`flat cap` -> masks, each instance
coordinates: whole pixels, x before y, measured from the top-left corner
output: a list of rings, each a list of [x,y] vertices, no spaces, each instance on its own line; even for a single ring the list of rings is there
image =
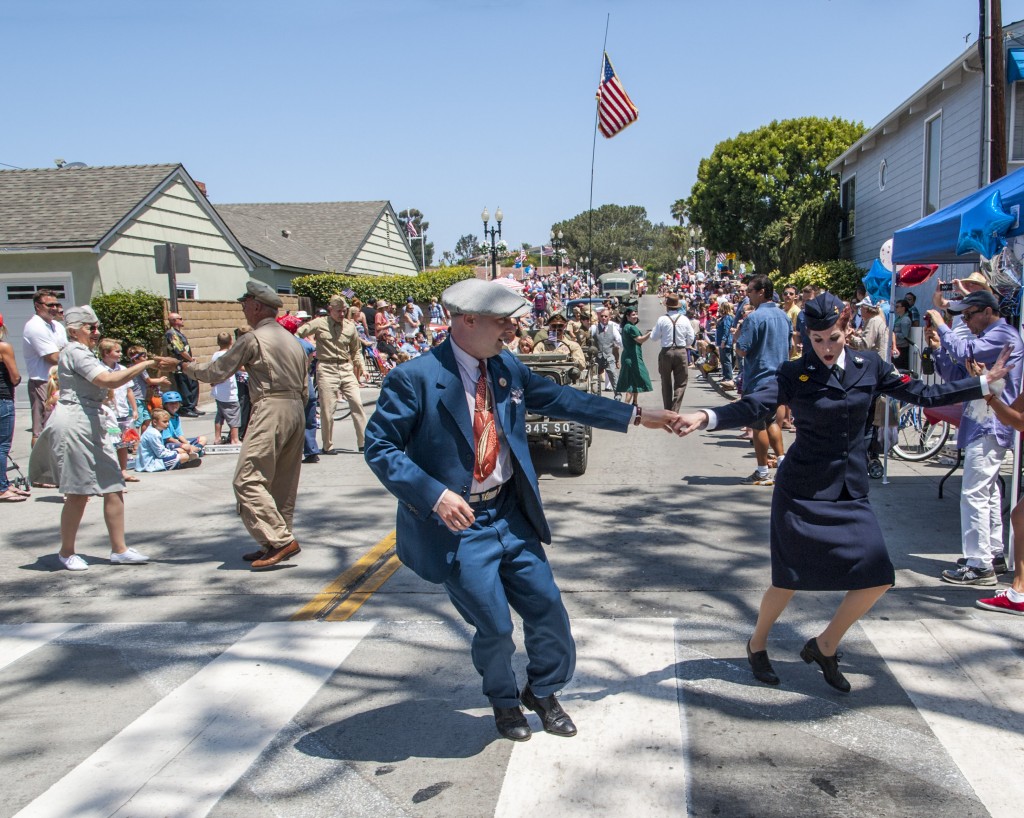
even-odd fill
[[[821,331],[831,328],[839,319],[845,307],[844,302],[831,293],[826,291],[805,303],[804,310],[807,329]]]
[[[532,305],[528,300],[514,293],[507,287],[496,282],[473,278],[457,282],[446,289],[441,296],[443,305],[453,314],[469,314],[503,318],[518,318],[532,311]]]
[[[93,309],[88,305],[72,307],[65,312],[65,323],[68,327],[89,324],[99,324],[99,318]]]
[[[995,311],[999,311],[999,302],[992,293],[986,290],[980,290],[969,294],[959,301],[951,301],[947,308],[952,312],[961,312],[972,307],[983,308],[990,308]]]
[[[240,302],[252,298],[268,306],[275,308],[282,308],[283,302],[279,295],[266,283],[253,279],[248,279],[246,286],[247,293],[237,299]]]

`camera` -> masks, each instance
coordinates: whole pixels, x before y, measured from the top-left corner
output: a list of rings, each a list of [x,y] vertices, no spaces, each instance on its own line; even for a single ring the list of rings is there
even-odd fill
[[[951,292],[953,289],[953,282],[949,281],[950,282],[944,281],[939,283],[939,290],[942,292]]]

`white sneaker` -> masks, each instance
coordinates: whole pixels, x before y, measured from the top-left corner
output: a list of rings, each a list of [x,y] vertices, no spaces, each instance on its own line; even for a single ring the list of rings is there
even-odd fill
[[[149,562],[149,557],[137,551],[133,548],[129,547],[125,552],[121,553],[110,552],[110,562],[113,564],[141,564]]]
[[[64,557],[58,553],[57,555],[59,560],[66,569],[72,571],[82,571],[87,570],[89,566],[83,558],[76,554],[73,554],[69,557]]]

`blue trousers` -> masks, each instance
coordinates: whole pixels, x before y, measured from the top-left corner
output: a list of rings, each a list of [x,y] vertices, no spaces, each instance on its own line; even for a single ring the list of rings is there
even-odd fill
[[[0,399],[0,493],[6,492],[9,487],[7,472],[8,455],[11,448],[15,425],[15,405],[13,400]]]
[[[312,397],[307,401],[306,408],[306,417],[304,437],[303,457],[307,457],[313,455],[318,455],[320,451],[317,441],[316,430],[316,423],[317,401],[316,397]]]
[[[529,686],[538,697],[554,694],[571,680],[575,667],[575,648],[568,617],[545,554],[534,529],[517,507],[515,493],[510,486],[500,496],[494,507],[478,508],[475,523],[462,534],[457,555],[457,571],[443,584],[456,609],[475,630],[472,642],[472,660],[483,681],[483,692],[494,707],[518,707],[520,691],[511,665],[515,647],[512,636],[514,627],[509,607],[522,617],[525,646],[528,658],[527,673]]]

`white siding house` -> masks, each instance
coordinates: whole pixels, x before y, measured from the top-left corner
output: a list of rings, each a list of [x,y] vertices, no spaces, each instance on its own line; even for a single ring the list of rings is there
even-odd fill
[[[976,46],[971,46],[828,166],[831,172],[839,177],[844,206],[849,213],[841,237],[841,255],[869,268],[883,243],[896,231],[982,187],[986,182],[984,162],[983,72]],[[1018,111],[1010,102],[1019,96],[1024,103],[1024,81],[1009,82],[1006,77],[996,79],[1007,83],[1007,141],[1012,147],[1018,139],[1022,149],[1010,157],[1010,172],[1024,165],[1024,110]],[[1010,66],[1013,49],[1024,46],[1024,23],[1014,23],[1004,28],[1004,46]]]

